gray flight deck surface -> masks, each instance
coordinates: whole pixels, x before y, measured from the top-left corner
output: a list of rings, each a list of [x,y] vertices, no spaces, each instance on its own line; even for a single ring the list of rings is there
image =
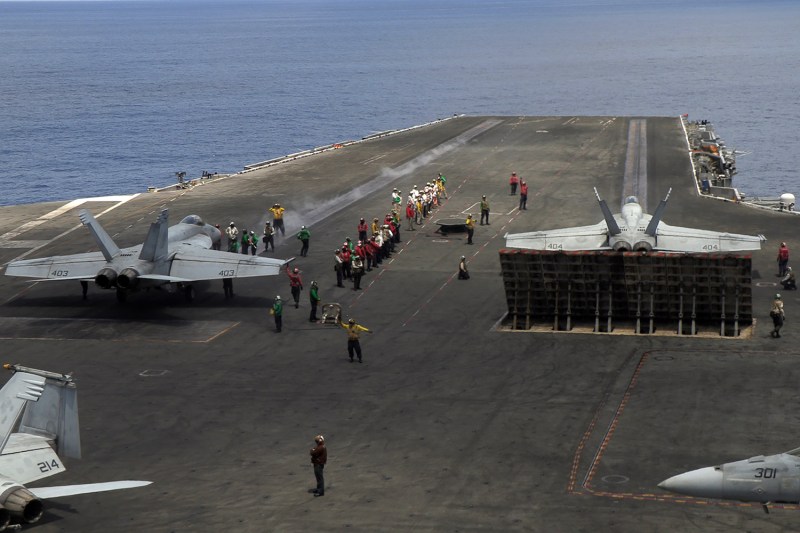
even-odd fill
[[[224,300],[221,282],[210,283],[190,305],[178,294],[141,293],[118,305],[113,292],[90,287],[88,301],[81,300],[79,283],[30,283],[0,275],[0,332],[3,360],[60,372],[74,371],[78,385],[84,458],[46,484],[88,483],[120,479],[153,480],[146,488],[52,500],[36,532],[77,531],[795,531],[800,519],[796,506],[777,506],[769,516],[752,504],[698,501],[660,491],[656,483],[683,471],[760,454],[785,451],[798,446],[797,292],[784,293],[788,320],[783,339],[771,339],[768,312],[777,279],[775,258],[780,240],[797,250],[795,217],[697,197],[679,118],[646,118],[647,198],[639,199],[650,213],[671,186],[673,190],[664,218],[669,224],[768,236],[763,250],[753,254],[755,333],[751,339],[690,338],[495,331],[506,309],[498,256],[506,233],[597,223],[601,216],[592,187],[616,210],[622,200],[630,117],[459,117],[415,130],[357,144],[182,191],[142,194],[98,218],[121,247],[140,243],[163,205],[169,206],[172,223],[194,212],[209,222],[262,231],[267,208],[277,201],[286,207],[289,232],[307,223],[312,233],[309,257],[296,259],[305,283],[300,309],[293,309],[287,276],[235,281],[236,298]],[[332,252],[348,236],[356,239],[358,218],[382,218],[389,210],[392,187],[406,191],[433,178],[444,172],[450,197],[418,232],[403,231],[397,254],[363,279],[361,292],[335,287]],[[0,208],[0,263],[10,261],[30,248],[10,248],[10,241],[51,241],[27,258],[95,250],[89,231],[78,226],[77,210],[87,207],[96,215],[116,202],[86,203],[52,218],[39,219],[68,202]],[[349,316],[375,331],[363,337],[364,365],[347,361],[345,331],[308,322],[310,281],[319,280],[322,302],[340,302]],[[467,246],[464,234],[435,234],[435,219],[476,214],[483,193],[492,205],[491,226],[476,226],[474,246]],[[315,485],[308,452],[317,433],[325,434],[329,452],[326,496],[316,499],[306,491]],[[518,212],[507,183],[512,170],[530,183],[528,211]],[[284,330],[277,335],[267,311],[276,293],[284,298]],[[300,242],[287,235],[270,257],[297,256]],[[454,276],[462,253],[468,259],[472,279],[461,282]],[[33,219],[44,221],[16,235],[19,227]]]

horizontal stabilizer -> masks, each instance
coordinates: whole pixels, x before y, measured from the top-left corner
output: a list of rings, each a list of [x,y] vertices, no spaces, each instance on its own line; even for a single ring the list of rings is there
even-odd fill
[[[145,279],[163,281],[174,283],[186,283],[191,282],[196,280],[179,277],[164,275],[150,274],[139,275],[139,279]]]
[[[71,485],[48,487],[39,487],[35,488],[27,487],[37,498],[45,499],[84,494],[134,488],[145,486],[153,483],[149,481],[140,481],[126,480],[124,481],[119,481],[100,483]]]
[[[32,279],[25,281],[28,283],[34,283],[56,281],[62,281],[69,280],[76,281],[74,280],[89,281],[94,281],[94,276],[77,276],[73,277],[48,278]]]

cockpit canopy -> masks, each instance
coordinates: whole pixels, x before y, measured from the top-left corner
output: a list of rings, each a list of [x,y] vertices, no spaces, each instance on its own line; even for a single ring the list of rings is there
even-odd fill
[[[638,200],[636,196],[627,196],[624,203],[627,204],[635,203],[638,204]]]
[[[197,215],[189,215],[182,219],[181,222],[183,224],[188,224],[200,226],[204,226],[205,224],[201,217]]]

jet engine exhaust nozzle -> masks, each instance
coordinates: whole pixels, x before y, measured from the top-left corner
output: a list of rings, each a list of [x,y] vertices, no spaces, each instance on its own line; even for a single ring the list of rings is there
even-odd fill
[[[632,249],[629,243],[623,241],[619,241],[613,245],[613,250],[616,251],[621,252],[625,252],[632,251]]]
[[[117,281],[117,272],[110,268],[102,268],[98,273],[95,278],[95,282],[100,288],[107,289],[113,287]]]
[[[15,517],[27,523],[35,523],[40,519],[43,513],[43,503],[33,495],[30,491],[23,487],[15,484],[0,503],[6,512]]]
[[[120,272],[117,278],[117,284],[120,288],[127,289],[131,289],[135,288],[138,283],[139,272],[134,269],[130,268],[126,268]]]
[[[645,241],[640,241],[633,245],[633,250],[639,252],[651,252],[652,250],[652,246],[649,242]]]

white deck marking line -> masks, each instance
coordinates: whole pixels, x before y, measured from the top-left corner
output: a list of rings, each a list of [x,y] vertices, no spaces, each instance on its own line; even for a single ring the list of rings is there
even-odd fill
[[[43,243],[35,247],[3,264],[4,266],[13,261],[22,259],[46,246],[55,241],[83,227],[83,224],[78,224],[47,241],[43,241]],[[105,197],[84,199],[87,201],[113,201],[111,199],[116,199],[117,203],[111,206],[94,217],[99,218],[104,215],[136,197],[140,195],[138,193],[133,195],[112,197]],[[9,301],[14,298],[13,296]]]
[[[514,212],[515,211],[519,209],[517,208],[512,208],[507,214],[506,212],[507,217],[508,215],[512,215]]]
[[[389,154],[382,154],[380,155],[374,156],[368,159],[361,162],[361,164],[368,164],[383,158],[387,156]]]
[[[630,119],[627,141],[627,148],[623,181],[623,193],[621,202],[623,205],[627,196],[636,196],[642,208],[646,213],[647,207],[647,124],[645,119]]]
[[[466,208],[460,213],[463,214],[470,214],[470,210],[474,207],[479,205],[481,203],[479,202],[475,202]]]

